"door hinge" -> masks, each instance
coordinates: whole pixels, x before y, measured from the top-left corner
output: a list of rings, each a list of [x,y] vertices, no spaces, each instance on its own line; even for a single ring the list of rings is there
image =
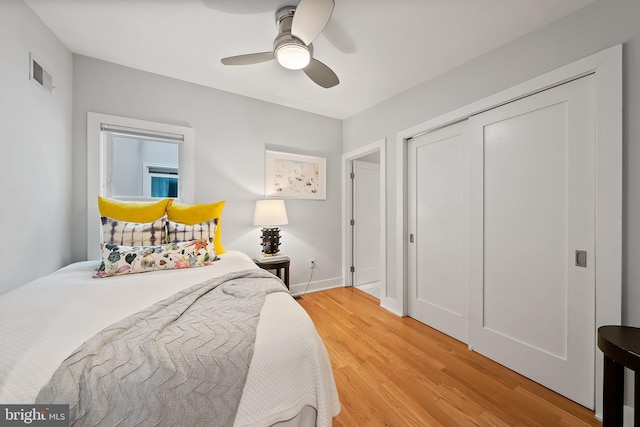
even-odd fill
[[[355,272],[355,267],[353,266],[350,267],[350,272],[353,273]]]
[[[353,219],[350,220],[350,225],[353,226],[355,225],[355,220]]]
[[[350,177],[352,180],[355,179],[355,173],[353,172],[351,172]]]

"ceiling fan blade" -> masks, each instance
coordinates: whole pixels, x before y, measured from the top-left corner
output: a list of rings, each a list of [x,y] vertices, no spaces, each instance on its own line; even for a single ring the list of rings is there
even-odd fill
[[[296,8],[293,19],[291,29],[291,34],[301,40],[308,45],[320,34],[328,22],[332,14],[334,7],[334,0],[301,0]]]
[[[312,80],[321,87],[326,88],[330,88],[335,86],[339,84],[339,80],[336,74],[327,66],[321,62],[315,59],[312,59],[309,65],[303,69],[304,73]]]
[[[240,55],[225,58],[221,59],[222,64],[227,65],[247,65],[259,63],[264,62],[275,59],[274,52],[259,52],[261,53],[256,53]]]

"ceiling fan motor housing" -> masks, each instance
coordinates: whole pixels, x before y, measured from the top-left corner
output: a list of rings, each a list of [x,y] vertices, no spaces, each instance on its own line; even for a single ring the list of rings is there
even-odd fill
[[[295,6],[284,6],[276,11],[275,17],[276,25],[278,29],[279,33],[287,32],[291,33],[291,27],[292,19],[294,15],[296,8]]]
[[[290,68],[281,61],[278,55],[284,50],[303,50],[307,52],[306,56],[310,59],[313,55],[313,50],[312,45],[307,45],[301,40],[291,34],[291,27],[296,7],[292,6],[286,6],[279,9],[276,13],[276,23],[278,30],[278,34],[274,41],[273,46],[275,55],[284,67]],[[291,69],[298,69],[304,67],[297,67]]]

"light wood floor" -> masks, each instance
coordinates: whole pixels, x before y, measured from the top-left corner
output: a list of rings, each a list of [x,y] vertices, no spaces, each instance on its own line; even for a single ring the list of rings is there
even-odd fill
[[[297,300],[309,313],[329,352],[341,402],[341,412],[334,420],[334,426],[543,426],[599,426],[593,412],[468,349],[466,345],[410,318],[400,318],[379,307],[379,300],[355,288],[339,288],[303,296]]]

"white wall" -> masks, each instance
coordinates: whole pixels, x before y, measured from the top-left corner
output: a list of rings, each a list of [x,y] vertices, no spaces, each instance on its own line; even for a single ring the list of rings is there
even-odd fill
[[[327,201],[287,200],[286,205],[290,224],[283,227],[281,251],[291,256],[291,284],[305,284],[309,278],[308,259],[315,258],[317,266],[313,278],[313,283],[327,281],[331,284],[341,284],[341,182],[342,122],[337,120],[129,68],[74,54],[73,158],[73,224],[79,224],[72,237],[72,260],[83,260],[86,252],[86,135],[87,111],[192,127],[195,133],[195,203],[204,203],[227,199],[223,215],[223,243],[227,249],[238,249],[252,256],[260,253],[260,229],[251,225],[255,201],[264,196],[264,149],[268,148],[327,158]]]
[[[2,136],[0,160],[0,180],[3,186],[3,200],[0,212],[0,232],[3,242],[0,246],[0,259],[4,260],[0,273],[0,294],[67,264],[70,259],[70,247],[68,239],[70,231],[71,187],[71,125],[72,103],[72,55],[22,0],[2,0],[0,6],[0,132]],[[29,79],[29,56],[30,52],[53,77],[56,88],[53,96]]]
[[[623,324],[640,326],[640,264],[634,261],[640,257],[640,134],[640,32],[640,2],[636,0],[599,0],[583,9],[474,60],[450,72],[429,81],[344,121],[343,126],[344,152],[351,151],[372,141],[387,137],[387,188],[388,192],[387,217],[387,245],[389,255],[400,249],[395,247],[396,237],[396,162],[395,155],[396,133],[549,71],[619,43],[624,43],[624,98],[623,223]],[[393,283],[397,270],[396,257],[390,255],[387,260],[387,283]],[[393,287],[389,297],[395,298]]]
[[[637,22],[640,12],[640,3],[636,0],[600,0],[578,12],[474,60],[454,70],[343,121],[344,153],[387,136],[387,183],[388,195],[387,216],[388,250],[395,254],[396,193],[394,148],[398,132],[551,70],[619,43],[624,43],[625,105],[624,215],[623,318],[626,324],[640,326],[640,264],[628,261],[640,257],[640,146],[634,142],[640,139],[640,121],[634,118],[640,117],[640,27]],[[388,257],[387,279],[396,277],[395,257]]]

